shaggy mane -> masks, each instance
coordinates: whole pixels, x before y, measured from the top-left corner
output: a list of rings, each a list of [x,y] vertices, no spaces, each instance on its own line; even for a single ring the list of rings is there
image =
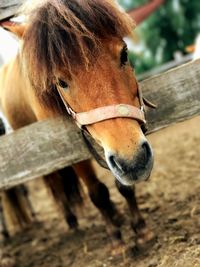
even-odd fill
[[[27,72],[30,80],[35,89],[37,94],[43,96],[45,92],[51,94],[49,90],[55,74],[55,70],[59,68],[66,67],[69,73],[69,77],[74,77],[77,66],[87,69],[87,68],[97,56],[105,39],[116,37],[121,39],[131,33],[133,25],[128,15],[124,12],[111,0],[46,0],[37,6],[30,12],[28,20],[28,27],[24,37],[24,41],[22,53],[25,59]]]

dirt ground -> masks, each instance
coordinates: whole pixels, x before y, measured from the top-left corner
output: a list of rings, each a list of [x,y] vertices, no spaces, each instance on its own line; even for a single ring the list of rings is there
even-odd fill
[[[112,198],[124,215],[126,220],[122,229],[123,237],[127,246],[127,251],[122,255],[112,256],[110,240],[105,229],[105,223],[98,212],[87,199],[84,207],[79,213],[80,230],[75,232],[68,230],[63,218],[57,211],[53,202],[48,196],[42,183],[39,179],[29,185],[34,200],[34,204],[40,223],[35,224],[32,228],[11,238],[7,244],[7,249],[16,260],[18,267],[123,267],[200,267],[200,144],[200,116],[186,122],[178,124],[154,134],[149,137],[155,152],[155,166],[150,181],[137,185],[137,195],[141,210],[149,225],[157,236],[156,242],[144,250],[136,250],[134,244],[134,234],[130,228],[129,214],[126,204],[115,188],[112,175],[108,172],[99,168],[99,178],[109,186]]]

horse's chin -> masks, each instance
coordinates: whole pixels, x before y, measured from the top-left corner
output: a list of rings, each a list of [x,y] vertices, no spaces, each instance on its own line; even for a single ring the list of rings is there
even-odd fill
[[[126,186],[132,186],[143,181],[147,181],[150,177],[150,173],[145,174],[139,177],[136,175],[132,173],[128,174],[121,176],[114,174],[116,179],[123,185]]]

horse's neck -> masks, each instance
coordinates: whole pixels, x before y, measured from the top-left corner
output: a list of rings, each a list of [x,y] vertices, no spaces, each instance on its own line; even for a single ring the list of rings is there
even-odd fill
[[[12,114],[18,114],[22,113],[22,121],[20,115],[14,122],[14,128],[18,128],[24,126],[28,123],[32,123],[38,120],[43,120],[52,117],[58,116],[60,113],[56,109],[52,107],[44,108],[43,104],[36,94],[34,88],[31,84],[27,75],[25,67],[23,65],[23,61],[21,55],[21,53],[17,53],[17,54],[9,63],[5,64],[3,68],[0,71],[0,102],[4,103],[3,111],[5,111],[9,104],[9,110],[12,109]],[[6,100],[8,95],[13,97],[12,106],[9,102],[5,103],[2,99]],[[5,114],[8,116],[11,114]]]

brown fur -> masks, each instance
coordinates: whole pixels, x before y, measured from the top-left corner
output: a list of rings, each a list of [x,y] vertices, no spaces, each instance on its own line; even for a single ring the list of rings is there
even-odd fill
[[[68,71],[68,79],[76,77],[77,67],[86,70],[91,63],[95,61],[99,54],[104,41],[114,37],[121,39],[130,33],[133,25],[129,17],[124,13],[120,12],[118,8],[111,1],[105,0],[92,0],[82,1],[78,0],[58,1],[50,0],[34,9],[29,16],[30,17],[29,26],[25,34],[24,39],[23,53],[25,58],[29,76],[35,88],[38,95],[43,103],[47,104],[51,103],[51,107],[55,107],[59,101],[55,100],[58,96],[56,91],[52,87],[52,83],[54,79],[58,66],[65,66]]]

